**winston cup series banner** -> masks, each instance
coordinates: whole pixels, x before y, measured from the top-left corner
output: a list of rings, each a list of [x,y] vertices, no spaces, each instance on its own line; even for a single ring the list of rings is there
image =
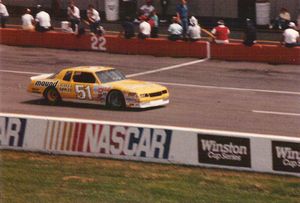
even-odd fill
[[[70,155],[78,155],[102,157],[153,162],[166,163],[222,168],[281,174],[287,174],[300,176],[300,138],[288,138],[275,136],[248,134],[242,133],[188,129],[186,128],[176,128],[160,126],[142,125],[100,121],[32,116],[28,115],[6,114],[0,113],[0,149],[5,149],[46,152]]]

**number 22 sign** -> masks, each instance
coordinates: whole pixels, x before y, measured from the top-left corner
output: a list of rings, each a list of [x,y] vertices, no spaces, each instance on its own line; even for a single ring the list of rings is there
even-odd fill
[[[91,39],[91,49],[93,50],[104,51],[108,50],[106,48],[106,38],[102,36],[92,36]]]

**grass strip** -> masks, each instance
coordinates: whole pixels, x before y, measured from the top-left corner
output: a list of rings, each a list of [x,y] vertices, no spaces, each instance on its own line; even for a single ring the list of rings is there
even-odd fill
[[[173,202],[277,202],[300,202],[300,178],[257,173],[242,172],[194,167],[124,161],[94,158],[63,156],[58,156],[34,153],[19,152],[2,150],[0,153],[0,202],[77,202],[128,202],[132,203],[137,202]]]

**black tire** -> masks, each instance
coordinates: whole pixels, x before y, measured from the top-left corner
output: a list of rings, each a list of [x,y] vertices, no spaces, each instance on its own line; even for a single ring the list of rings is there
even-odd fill
[[[49,87],[51,88],[47,88],[44,93],[44,96],[46,100],[49,104],[54,105],[59,104],[57,103],[61,102],[61,97],[59,93],[54,87]]]
[[[126,105],[125,102],[125,100],[123,94],[119,91],[114,90],[112,91],[111,91],[107,97],[107,101],[106,103],[109,108],[116,109],[124,109]]]

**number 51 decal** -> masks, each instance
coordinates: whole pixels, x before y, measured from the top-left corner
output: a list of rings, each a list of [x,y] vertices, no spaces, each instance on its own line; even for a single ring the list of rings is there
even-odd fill
[[[105,38],[101,36],[100,37],[96,36],[92,36],[91,39],[91,49],[94,50],[105,51],[107,50],[105,46],[106,46],[106,38]]]
[[[76,97],[79,99],[83,100],[87,99],[88,100],[92,100],[92,98],[90,86],[83,87],[85,86],[82,85],[76,85],[75,87]]]

